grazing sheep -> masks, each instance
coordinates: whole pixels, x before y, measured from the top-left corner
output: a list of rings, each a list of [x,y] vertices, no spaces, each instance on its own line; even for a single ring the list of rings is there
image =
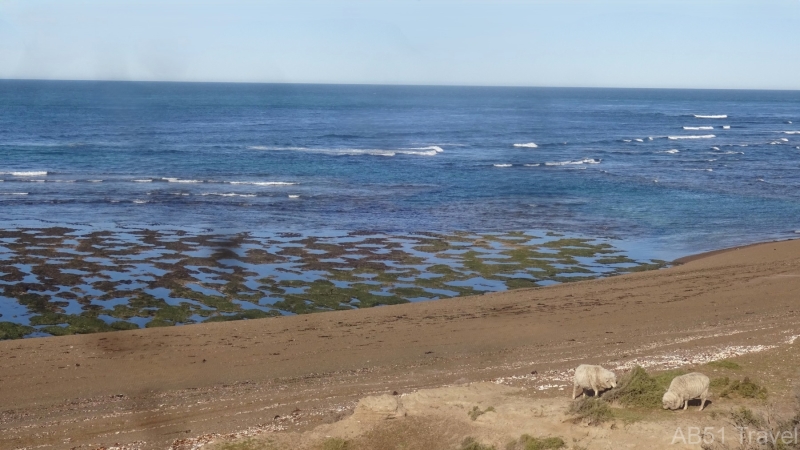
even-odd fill
[[[697,372],[675,377],[672,381],[667,392],[664,395],[662,399],[663,408],[672,410],[681,408],[688,409],[688,401],[697,398],[701,399],[701,405],[699,410],[703,410],[707,399],[709,395],[709,389],[710,379],[705,375]]]
[[[582,364],[576,368],[574,376],[574,384],[572,398],[575,399],[578,388],[580,388],[583,396],[585,396],[585,390],[589,389],[593,390],[596,397],[599,395],[599,391],[616,387],[616,375],[612,372],[598,365],[588,365]]]

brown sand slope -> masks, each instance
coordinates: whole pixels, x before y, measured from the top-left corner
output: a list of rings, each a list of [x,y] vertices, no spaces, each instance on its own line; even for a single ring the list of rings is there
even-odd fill
[[[800,240],[753,246],[698,259],[670,269],[529,290],[352,311],[280,318],[88,335],[0,342],[0,449],[44,446],[54,448],[134,443],[147,448],[166,448],[177,440],[207,433],[228,433],[252,427],[263,429],[302,429],[346,415],[364,395],[438,386],[462,380],[484,380],[524,376],[535,370],[542,376],[532,381],[546,384],[548,371],[562,371],[581,362],[670,364],[697,354],[716,355],[757,351],[759,346],[783,342],[800,333]],[[567,395],[561,390],[549,395]]]

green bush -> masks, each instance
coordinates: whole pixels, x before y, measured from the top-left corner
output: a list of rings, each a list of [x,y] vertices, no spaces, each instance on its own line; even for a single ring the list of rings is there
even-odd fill
[[[459,450],[496,450],[495,446],[490,446],[479,443],[475,439],[471,437],[467,437],[463,441]]]
[[[661,409],[663,395],[667,390],[673,378],[682,375],[684,371],[668,371],[651,377],[643,368],[637,366],[630,372],[622,376],[618,382],[617,387],[607,392],[603,396],[604,399],[611,402],[617,401],[622,405],[626,407],[636,407],[648,409]]]
[[[726,386],[720,394],[720,397],[725,398],[729,398],[733,395],[737,395],[742,398],[748,398],[764,400],[767,398],[767,390],[766,388],[755,383],[748,378],[750,377],[745,377],[742,381],[735,380]]]
[[[571,405],[568,411],[571,414],[576,416],[576,421],[585,421],[590,425],[597,425],[607,421],[613,419],[613,413],[607,401],[599,398],[587,397],[574,401]]]

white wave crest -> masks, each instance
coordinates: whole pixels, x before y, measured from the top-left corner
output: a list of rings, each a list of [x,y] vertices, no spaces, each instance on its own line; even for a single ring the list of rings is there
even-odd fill
[[[708,119],[724,119],[729,117],[726,115],[699,115],[695,114],[694,116],[695,118]]]
[[[248,194],[226,193],[203,193],[202,196],[211,196],[232,197],[256,197],[256,194]]]
[[[800,133],[800,131],[783,131],[784,134],[793,135],[799,135]]]
[[[426,150],[433,151],[436,153],[441,153],[445,151],[440,147],[438,146],[433,145],[435,146],[429,146],[417,148],[413,148],[403,149],[404,150]]]
[[[679,150],[675,149],[669,149],[671,150],[662,151],[658,153],[676,154],[680,152]]]
[[[86,180],[87,182],[92,183],[99,183],[104,181],[102,180],[97,180],[91,179],[93,180]]]
[[[715,138],[716,136],[712,134],[708,134],[710,135],[698,135],[676,136],[668,136],[668,139],[671,140],[694,139],[702,139]]]
[[[28,193],[26,192],[2,192],[4,193],[0,193],[0,195],[13,195],[17,196],[28,195]]]
[[[574,161],[552,162],[546,162],[545,165],[548,166],[559,166],[569,165],[592,164],[599,164],[601,161],[598,159],[587,159],[589,158],[581,160]]]
[[[201,183],[204,181],[200,180],[193,180],[185,179],[173,178],[165,177],[161,179],[163,180],[172,183]]]
[[[644,141],[643,139],[637,138],[635,139],[633,139],[637,142],[643,143]]]
[[[538,145],[532,142],[528,143],[514,143],[513,145],[514,147],[531,148],[538,148]]]
[[[729,125],[725,125],[721,128],[725,129],[729,129],[732,127]]]
[[[299,183],[293,182],[270,181],[268,182],[259,182],[237,181],[231,181],[230,184],[235,185],[244,185],[267,186],[283,186],[296,185]]]
[[[145,200],[144,200],[133,200],[133,203],[136,204],[144,204],[149,202]]]
[[[2,172],[2,174],[5,174],[19,177],[34,176],[44,176],[48,175],[48,171],[14,171],[12,172]]]
[[[288,195],[288,198],[292,199],[296,199],[300,197],[300,196],[295,194],[292,194]]]
[[[695,127],[689,126],[684,126],[683,129],[686,130],[712,130],[715,128],[712,126],[699,126]]]
[[[537,167],[541,165],[540,163],[534,163],[530,164],[524,164],[525,167]]]
[[[143,183],[147,183],[152,182],[152,179],[134,179],[133,182]]]
[[[503,168],[512,167],[512,164],[493,164],[494,167]]]
[[[336,156],[355,156],[366,155],[392,157],[398,154],[406,155],[427,156],[434,156],[444,151],[440,146],[431,146],[415,148],[407,148],[391,150],[379,149],[334,149],[318,148],[296,147],[277,147],[255,146],[251,146],[247,149],[257,150],[280,151],[296,151],[312,153],[335,155]]]

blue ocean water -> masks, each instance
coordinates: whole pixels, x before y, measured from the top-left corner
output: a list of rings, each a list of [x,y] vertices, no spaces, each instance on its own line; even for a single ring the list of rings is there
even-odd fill
[[[162,226],[210,229],[306,231],[335,230],[371,230],[394,232],[469,230],[477,232],[542,229],[599,237],[611,237],[655,256],[674,256],[765,239],[795,237],[800,224],[800,92],[456,87],[17,81],[0,81],[0,218],[6,227],[86,223],[100,228]]]

